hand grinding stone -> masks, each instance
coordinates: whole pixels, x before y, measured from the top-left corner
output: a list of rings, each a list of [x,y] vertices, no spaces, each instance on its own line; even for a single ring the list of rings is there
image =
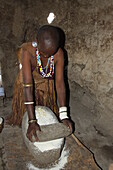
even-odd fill
[[[62,138],[69,136],[71,134],[70,130],[67,126],[62,123],[55,123],[53,124],[40,126],[41,130],[41,132],[39,131],[37,131],[37,135],[39,140],[39,142],[43,142]]]

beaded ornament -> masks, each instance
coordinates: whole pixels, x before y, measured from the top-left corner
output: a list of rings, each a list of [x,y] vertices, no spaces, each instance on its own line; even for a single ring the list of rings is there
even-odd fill
[[[54,71],[54,60],[53,56],[49,57],[48,60],[46,67],[43,68],[42,65],[40,57],[40,54],[38,50],[36,50],[37,64],[38,67],[42,77],[45,78],[49,77],[53,77]],[[48,73],[47,70],[48,72],[49,61],[50,63],[50,69]],[[44,72],[44,70],[45,70],[45,71]]]

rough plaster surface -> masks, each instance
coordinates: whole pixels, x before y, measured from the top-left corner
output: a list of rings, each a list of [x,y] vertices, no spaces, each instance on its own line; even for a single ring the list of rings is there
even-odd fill
[[[57,0],[51,1],[35,1],[31,2],[27,0],[23,2],[19,1],[14,2],[11,0],[9,1],[0,1],[0,14],[1,18],[0,27],[0,36],[1,40],[0,45],[0,60],[2,64],[3,86],[4,85],[7,97],[12,96],[14,83],[17,73],[18,69],[16,53],[16,48],[23,42],[27,41],[34,40],[36,33],[37,28],[42,25],[47,23],[47,17],[50,11],[55,13],[56,17],[55,22],[54,20],[53,25],[60,26],[64,31],[66,35],[66,41],[65,46],[68,53],[68,71],[69,83],[75,82],[85,89],[87,88],[89,93],[95,96],[94,102],[97,103],[98,102],[100,107],[104,110],[105,109],[113,112],[113,77],[112,73],[113,65],[113,56],[112,52],[113,40],[113,31],[112,29],[113,25],[112,23],[113,17],[112,13],[113,9],[113,0],[105,1],[107,0],[102,1],[94,0],[92,1],[88,0],[87,2],[78,0],[78,1],[73,0],[69,1],[61,1]]]
[[[0,61],[2,64],[2,69],[3,83],[6,94],[6,98],[12,96],[13,92],[13,87],[16,76],[17,75],[18,67],[15,63],[17,62],[16,49],[21,43],[26,41],[33,40],[35,36],[36,28],[44,24],[48,24],[46,19],[50,11],[55,12],[56,18],[53,24],[63,29],[66,35],[66,39],[65,48],[68,54],[68,78],[70,87],[73,97],[80,101],[83,105],[89,108],[93,114],[94,118],[93,122],[96,124],[96,128],[102,132],[106,136],[112,136],[113,132],[113,120],[112,116],[113,108],[113,49],[113,42],[113,0],[89,0],[85,1],[81,0],[66,0],[62,1],[58,0],[50,1],[52,0],[44,1],[32,1],[25,0],[24,2],[20,0],[15,1],[11,0],[6,1],[0,0],[0,14],[1,18],[0,23]]]

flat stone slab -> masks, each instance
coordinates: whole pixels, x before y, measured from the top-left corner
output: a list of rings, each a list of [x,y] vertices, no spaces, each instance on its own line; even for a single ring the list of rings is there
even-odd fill
[[[2,135],[3,145],[4,143],[5,156],[4,158],[7,162],[6,167],[7,170],[30,170],[27,165],[30,163],[33,165],[34,169],[35,170],[40,170],[40,168],[33,156],[31,155],[26,146],[23,139],[22,134],[21,128],[17,127],[12,127],[7,125],[6,127],[6,124],[1,134],[0,135]],[[69,154],[67,158],[67,162],[64,167],[65,168],[59,169],[59,168],[56,170],[63,170],[61,169],[70,170],[99,170],[99,169],[95,162],[93,158],[93,154],[86,149],[88,148],[83,147],[76,142],[72,136],[70,136],[66,138],[66,141],[65,146],[66,144],[65,150],[67,151],[68,149],[69,153]],[[51,167],[47,168],[45,169],[47,170],[51,170]],[[33,168],[31,169],[33,170]]]

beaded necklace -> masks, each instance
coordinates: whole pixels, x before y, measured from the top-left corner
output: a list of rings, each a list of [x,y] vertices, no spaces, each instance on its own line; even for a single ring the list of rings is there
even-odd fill
[[[53,56],[49,57],[48,60],[47,64],[43,69],[40,57],[40,54],[38,50],[36,50],[37,63],[38,69],[39,67],[39,72],[40,72],[42,77],[45,78],[49,77],[53,77],[54,71],[54,60]],[[49,63],[50,61],[50,69],[48,73],[47,74]],[[45,70],[45,71],[44,72],[44,70]]]

